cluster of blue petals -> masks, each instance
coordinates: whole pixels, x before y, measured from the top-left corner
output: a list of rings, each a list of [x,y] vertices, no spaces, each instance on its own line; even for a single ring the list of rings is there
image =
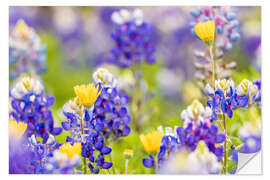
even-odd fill
[[[133,63],[140,64],[144,59],[147,63],[151,64],[155,63],[156,59],[155,54],[154,56],[155,51],[155,47],[153,43],[153,37],[151,36],[153,33],[153,28],[149,23],[143,22],[140,24],[136,23],[135,20],[131,20],[122,24],[115,24],[114,30],[111,34],[111,37],[114,41],[114,45],[111,49],[111,55],[108,60],[109,62],[125,68],[130,67]]]
[[[46,94],[42,92],[41,94],[35,94],[32,90],[25,95],[21,98],[19,99],[12,97],[10,97],[11,101],[12,110],[9,115],[19,122],[25,122],[27,125],[27,129],[25,133],[26,133],[29,138],[33,133],[36,137],[40,137],[43,138],[43,142],[46,142],[49,137],[49,134],[55,135],[59,135],[62,131],[62,127],[55,127],[54,124],[54,120],[52,115],[52,111],[49,109],[54,103],[54,97]]]

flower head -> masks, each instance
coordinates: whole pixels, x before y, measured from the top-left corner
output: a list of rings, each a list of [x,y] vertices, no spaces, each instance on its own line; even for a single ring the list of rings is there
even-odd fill
[[[145,135],[143,134],[140,135],[140,139],[143,145],[145,150],[149,153],[158,151],[160,147],[161,142],[163,135],[163,133],[161,132],[153,131]]]
[[[127,159],[132,157],[134,153],[135,152],[131,149],[125,149],[123,153],[123,155],[126,157],[124,158],[128,158]]]
[[[215,22],[212,20],[205,22],[200,22],[195,25],[195,31],[198,37],[208,45],[211,45],[214,39],[215,35]]]
[[[11,137],[14,137],[19,138],[23,135],[27,128],[27,124],[23,122],[18,122],[12,118],[9,122],[9,133]]]
[[[42,93],[44,89],[44,88],[40,80],[37,76],[29,77],[31,76],[21,76],[18,80],[14,87],[12,88],[11,93],[11,94],[14,98],[19,99],[21,98],[30,92],[33,92],[38,95]]]
[[[93,105],[101,92],[99,89],[99,85],[98,87],[94,87],[94,85],[90,83],[88,85],[82,84],[84,85],[78,85],[74,87],[74,90],[76,95],[78,99],[82,105],[87,105],[85,106]]]
[[[116,86],[116,81],[112,74],[106,69],[104,68],[100,68],[96,70],[93,75],[93,80],[95,84],[102,83],[103,86],[107,86],[114,87]]]
[[[67,157],[71,159],[75,156],[77,155],[80,156],[81,152],[81,143],[74,143],[72,146],[70,142],[66,142],[68,143],[65,143],[61,146],[59,148],[60,152],[67,155]]]

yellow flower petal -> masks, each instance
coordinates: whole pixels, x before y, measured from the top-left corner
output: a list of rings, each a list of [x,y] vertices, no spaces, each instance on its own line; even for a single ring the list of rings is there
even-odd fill
[[[145,135],[143,134],[142,133],[139,137],[143,145],[145,150],[150,153],[153,152],[155,152],[159,150],[160,149],[160,145],[163,135],[161,132],[153,131]]]
[[[101,91],[101,89],[99,92],[99,85],[98,87],[94,87],[94,85],[90,83],[91,84],[85,85],[78,85],[74,87],[74,91],[79,101],[82,105],[88,106],[94,104],[99,95],[100,95]]]
[[[196,24],[194,28],[196,33],[198,37],[208,45],[209,45],[213,42],[215,34],[215,22],[212,20],[210,20],[206,22],[200,22]]]

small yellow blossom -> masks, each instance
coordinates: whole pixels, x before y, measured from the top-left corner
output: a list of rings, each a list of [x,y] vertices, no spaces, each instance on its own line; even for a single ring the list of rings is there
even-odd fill
[[[18,122],[12,118],[9,122],[9,133],[10,137],[14,137],[19,139],[24,133],[25,132],[27,128],[27,124],[23,122]]]
[[[75,156],[77,155],[80,156],[81,152],[81,143],[77,143],[79,142],[73,144],[73,147],[70,142],[66,142],[68,143],[65,143],[61,146],[59,148],[60,152],[67,155],[67,157],[71,159]]]
[[[163,133],[161,132],[153,131],[145,135],[143,134],[140,135],[140,139],[143,145],[145,150],[149,153],[158,151],[160,149],[160,145],[163,135]]]
[[[133,156],[134,152],[132,149],[125,149],[123,153],[126,158],[129,158]]]
[[[200,22],[195,25],[195,31],[198,37],[208,45],[211,45],[214,39],[215,35],[215,22],[212,20],[210,20],[206,22]]]
[[[101,92],[101,89],[99,92],[99,86],[97,87],[93,87],[95,86],[91,83],[87,84],[89,85],[82,84],[84,85],[78,85],[74,87],[74,90],[77,97],[80,103],[83,105],[89,106],[95,103],[96,100]]]

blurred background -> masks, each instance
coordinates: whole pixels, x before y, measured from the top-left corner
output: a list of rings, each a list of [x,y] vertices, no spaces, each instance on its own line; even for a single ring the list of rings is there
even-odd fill
[[[74,97],[73,86],[83,83],[88,83],[92,81],[92,74],[97,67],[105,66],[114,74],[124,73],[123,70],[112,65],[105,65],[112,46],[113,42],[110,36],[113,26],[111,16],[113,12],[123,7],[9,7],[9,26],[10,32],[16,24],[19,19],[23,19],[29,27],[33,27],[41,38],[41,42],[47,46],[47,53],[46,70],[41,76],[47,93],[52,94],[55,98],[55,104],[52,109],[54,117],[59,124],[63,120],[62,107],[68,100]],[[195,82],[194,74],[196,70],[194,66],[195,59],[194,54],[195,49],[204,50],[204,44],[192,35],[189,25],[192,19],[190,12],[191,7],[124,7],[128,9],[140,8],[144,14],[144,20],[154,26],[154,33],[152,34],[156,48],[157,63],[151,65],[144,63],[140,66],[149,91],[153,92],[153,96],[149,102],[148,106],[151,107],[152,114],[144,122],[144,132],[156,129],[159,125],[170,126],[180,125],[180,112],[195,99],[200,99],[205,103],[205,98],[202,91]],[[260,79],[261,59],[261,11],[260,7],[236,7],[237,16],[241,38],[237,43],[233,44],[232,50],[225,54],[224,61],[235,61],[237,65],[237,69],[233,72],[232,77],[237,85],[244,78],[251,80]],[[126,148],[132,148],[135,143],[139,143],[138,135],[131,133],[131,135],[125,138],[123,143],[114,154],[116,156],[117,151],[121,152]],[[144,173],[144,171],[149,173],[152,169],[145,169],[141,163],[129,173]],[[141,157],[131,159],[130,163],[135,165]],[[113,158],[119,158],[119,166],[121,166],[121,156]],[[10,78],[10,85],[11,87],[14,79]],[[58,137],[58,141],[64,141],[64,138]]]

